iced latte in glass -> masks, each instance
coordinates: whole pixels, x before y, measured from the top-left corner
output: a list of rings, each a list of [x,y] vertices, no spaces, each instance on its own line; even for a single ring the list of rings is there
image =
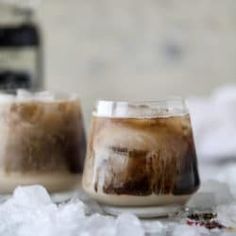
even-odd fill
[[[119,102],[101,101],[97,103],[96,108],[93,113],[90,135],[83,177],[83,188],[91,197],[104,204],[114,206],[165,206],[174,204],[183,205],[188,201],[192,194],[196,192],[200,184],[197,166],[197,160],[194,143],[190,118],[188,111],[183,100],[179,99],[153,102]]]
[[[11,95],[0,95],[0,189],[0,194],[7,194],[12,192],[14,188],[20,185],[28,185],[39,184],[45,186],[49,192],[62,192],[72,190],[79,183],[82,172],[85,155],[85,137],[80,102],[75,96],[55,96],[46,92],[31,94],[24,91],[19,91],[19,94],[15,96]]]

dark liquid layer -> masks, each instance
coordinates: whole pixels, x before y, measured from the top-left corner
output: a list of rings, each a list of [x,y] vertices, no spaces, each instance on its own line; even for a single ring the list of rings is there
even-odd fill
[[[189,116],[181,116],[177,117],[141,119],[128,118],[104,118],[94,117],[92,127],[91,137],[89,145],[85,171],[84,183],[92,184],[95,192],[100,191],[109,194],[123,194],[143,196],[154,194],[169,194],[180,195],[191,194],[196,191],[200,183],[198,173],[196,155]],[[95,182],[89,183],[89,179],[95,179]]]

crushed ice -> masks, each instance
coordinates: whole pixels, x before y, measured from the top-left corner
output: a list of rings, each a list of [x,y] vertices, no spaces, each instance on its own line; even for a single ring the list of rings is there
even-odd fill
[[[140,236],[144,235],[144,230],[138,218],[129,214],[125,214],[121,215],[116,219],[110,216],[104,216],[98,213],[90,215],[86,215],[86,205],[79,199],[74,199],[65,204],[59,205],[54,204],[46,190],[41,186],[31,186],[27,187],[18,187],[14,192],[12,198],[0,205],[0,235],[9,236],[31,236],[32,234],[35,236],[43,236],[66,235],[68,236],[81,235],[85,236],[94,235],[102,236],[111,235],[132,235]]]
[[[236,235],[231,232],[227,232],[217,229],[210,231],[203,227],[190,225],[192,226],[187,225],[185,220],[173,222],[154,220],[141,220],[131,214],[122,214],[116,218],[111,216],[104,216],[101,208],[98,204],[87,197],[82,191],[77,193],[70,201],[64,204],[56,205],[51,199],[48,193],[44,187],[35,185],[36,186],[20,187],[16,188],[11,198],[0,204],[0,235],[9,236],[54,236],[58,235],[77,236],[101,236],[127,236],[131,235],[140,236],[148,235],[165,236],[195,236],[220,235],[227,236]],[[236,228],[236,204],[227,186],[221,183],[209,181],[203,185],[201,191],[210,190],[214,194],[205,198],[205,205],[211,205],[217,213],[217,218],[220,223],[231,229]],[[198,208],[203,202],[204,197],[200,193],[200,197],[196,197],[190,202],[189,207]]]

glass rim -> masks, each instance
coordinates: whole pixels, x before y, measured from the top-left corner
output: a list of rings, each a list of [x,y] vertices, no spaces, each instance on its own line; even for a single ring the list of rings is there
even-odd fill
[[[157,100],[143,101],[127,101],[97,100],[93,114],[94,116],[105,117],[115,117],[134,118],[157,117],[178,116],[182,116],[190,113],[189,112],[184,98],[180,97],[172,97]]]
[[[163,103],[166,102],[180,102],[185,103],[185,98],[178,96],[176,97],[170,97],[164,98],[153,100],[112,100],[100,99],[96,100],[96,106],[99,103],[105,103],[128,104],[133,104],[135,105],[142,104],[140,105],[145,104]]]
[[[23,89],[18,89],[16,94],[12,94],[2,91],[0,91],[0,105],[7,104],[17,104],[38,103],[46,103],[44,104],[51,103],[69,102],[73,102],[75,101],[80,103],[80,101],[79,97],[77,93],[69,93],[58,91],[48,90],[30,91]]]

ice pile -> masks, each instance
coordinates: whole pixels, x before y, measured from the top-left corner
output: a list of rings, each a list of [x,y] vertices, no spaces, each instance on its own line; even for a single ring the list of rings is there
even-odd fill
[[[0,205],[0,235],[9,236],[56,236],[60,235],[73,236],[133,236],[139,236],[149,235],[162,236],[231,236],[231,234],[216,229],[210,231],[203,227],[197,226],[190,226],[186,224],[186,218],[182,221],[167,221],[149,220],[141,221],[136,216],[129,214],[122,214],[116,218],[103,215],[102,209],[96,203],[89,199],[81,192],[65,204],[57,205],[53,202],[45,188],[41,186],[30,186],[26,187],[18,187],[11,198]],[[218,221],[228,227],[236,228],[236,204],[229,202],[227,197],[222,200],[216,202],[221,204],[215,208],[218,214]],[[218,188],[227,192],[226,186],[209,183],[213,186],[214,193],[221,192],[215,190]]]
[[[182,224],[180,225],[178,225],[174,227],[172,236],[203,236],[210,235],[210,232],[206,229],[202,227],[194,227]]]
[[[88,236],[93,235],[110,236],[127,235],[144,236],[144,230],[139,220],[135,216],[127,214],[120,215],[117,219],[109,216],[103,216],[97,213],[89,216],[86,215],[86,207],[84,203],[78,199],[74,199],[66,204],[58,206],[52,202],[46,190],[40,186],[32,186],[28,187],[18,187],[15,191],[12,198],[0,205],[0,235],[9,236],[53,236],[60,235],[75,236],[79,235]]]
[[[236,108],[236,86],[226,86],[215,91],[210,97],[200,98],[194,97],[188,99],[188,105],[190,110],[196,143],[198,153],[200,158],[203,158],[207,160],[218,160],[226,158],[236,158]]]

